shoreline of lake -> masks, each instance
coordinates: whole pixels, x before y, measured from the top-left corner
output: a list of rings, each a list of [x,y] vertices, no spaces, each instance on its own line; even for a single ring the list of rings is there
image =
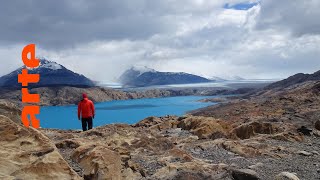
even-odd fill
[[[148,117],[153,116],[159,117],[169,115],[181,116],[185,115],[190,111],[206,107],[212,105],[219,104],[214,102],[200,102],[200,100],[204,99],[221,97],[223,96],[179,96],[175,97],[147,98],[140,99],[118,100],[97,103],[95,104],[96,112],[96,116],[94,120],[94,127],[110,124],[115,124],[122,123],[132,125]],[[70,129],[81,129],[81,124],[77,117],[77,105],[68,105],[66,106],[50,106],[42,107],[39,117],[42,123],[40,128],[59,129],[63,130]]]

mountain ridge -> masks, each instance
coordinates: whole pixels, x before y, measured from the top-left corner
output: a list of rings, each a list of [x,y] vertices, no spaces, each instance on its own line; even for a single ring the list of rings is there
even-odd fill
[[[119,78],[119,81],[125,86],[142,87],[147,86],[158,85],[179,84],[197,83],[212,82],[212,81],[206,78],[196,75],[183,72],[161,72],[144,66],[143,69],[134,66],[124,72]]]
[[[76,73],[68,69],[62,65],[55,62],[44,59],[40,59],[40,65],[36,68],[27,68],[29,74],[40,74],[40,81],[36,84],[30,84],[30,87],[36,87],[55,86],[59,86],[63,85],[70,86],[79,86],[88,87],[95,86],[95,83],[93,81],[81,74]],[[20,74],[25,66],[21,66],[21,67],[1,77],[0,78],[0,87],[11,88],[19,88],[22,86],[18,82],[18,74]]]
[[[273,83],[269,85],[264,88],[266,90],[282,88],[286,88],[290,86],[300,84],[309,81],[315,81],[320,80],[320,70],[311,74],[299,73],[293,75],[287,78]]]

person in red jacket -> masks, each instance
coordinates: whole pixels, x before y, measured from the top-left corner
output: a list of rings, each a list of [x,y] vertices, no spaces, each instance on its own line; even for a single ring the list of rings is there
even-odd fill
[[[88,98],[86,94],[83,94],[83,99],[79,102],[78,107],[78,118],[80,121],[80,117],[82,122],[82,127],[83,131],[86,131],[88,126],[89,131],[91,129],[92,129],[93,122],[92,122],[95,116],[95,110],[93,102],[90,100]]]

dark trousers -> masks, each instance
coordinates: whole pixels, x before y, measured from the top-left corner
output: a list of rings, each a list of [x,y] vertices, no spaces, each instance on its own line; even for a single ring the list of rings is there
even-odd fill
[[[93,117],[88,117],[90,118],[82,118],[82,127],[83,131],[86,131],[88,128],[88,130],[92,129],[92,123],[93,125],[92,118]]]

